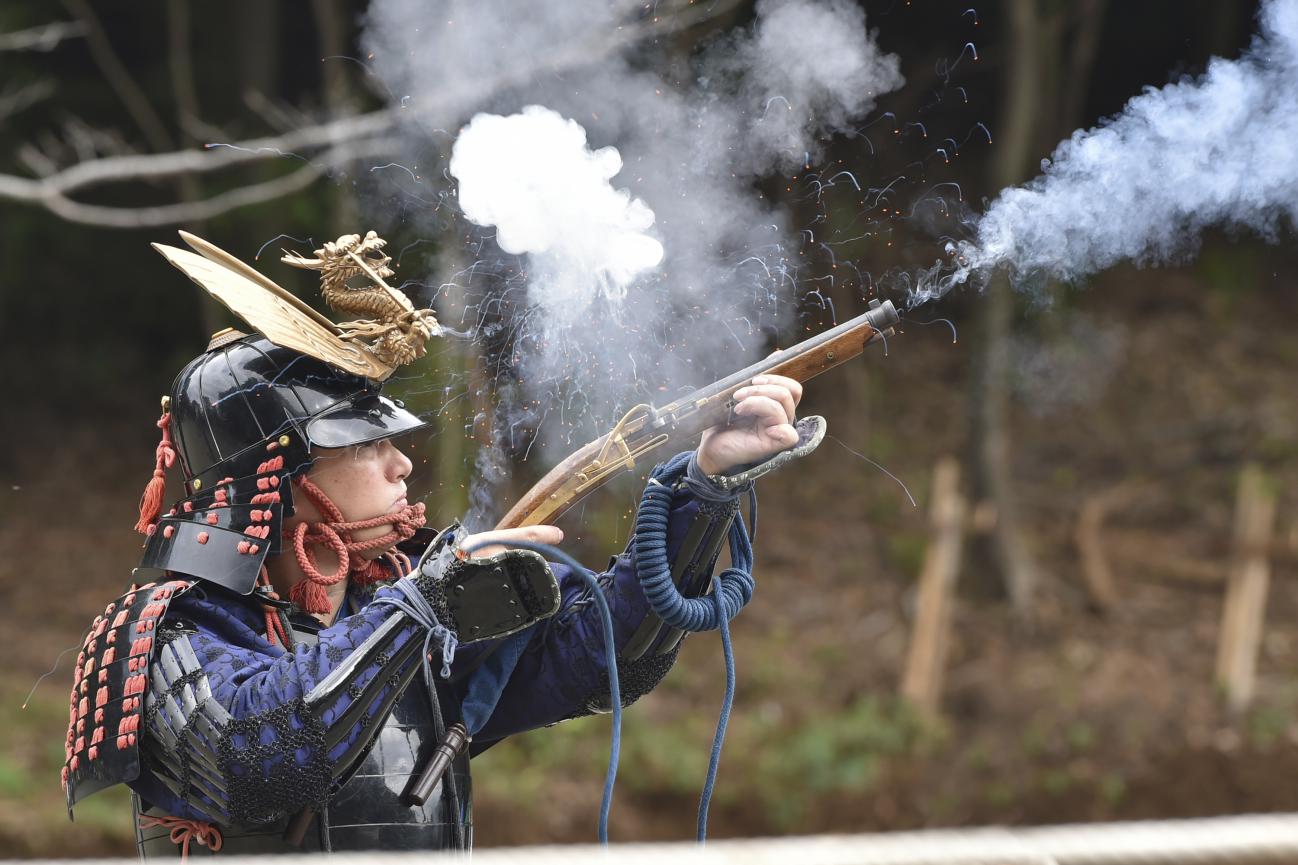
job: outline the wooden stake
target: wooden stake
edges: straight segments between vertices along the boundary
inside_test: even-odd
[[[1107,613],[1121,604],[1108,553],[1109,543],[1104,531],[1106,521],[1112,510],[1126,506],[1143,495],[1145,491],[1141,486],[1125,483],[1087,497],[1080,508],[1074,539],[1079,553],[1082,572],[1092,606],[1099,613]]]
[[[935,717],[939,714],[942,684],[955,589],[961,553],[967,506],[958,489],[959,468],[955,459],[946,456],[935,468],[931,514],[932,535],[920,576],[916,619],[902,685],[902,694],[924,715]]]
[[[1119,600],[1112,571],[1109,565],[1102,536],[1102,528],[1108,505],[1108,499],[1102,494],[1087,498],[1081,507],[1074,538],[1079,552],[1084,579],[1092,605],[1098,612],[1107,613],[1118,605]]]
[[[1257,655],[1261,640],[1269,580],[1268,548],[1271,544],[1275,512],[1275,495],[1267,489],[1266,480],[1259,467],[1250,465],[1242,472],[1239,485],[1234,535],[1234,547],[1220,632],[1216,670],[1216,682],[1222,688],[1229,708],[1237,713],[1247,707],[1254,695]]]

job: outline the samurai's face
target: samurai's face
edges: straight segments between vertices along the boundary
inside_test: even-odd
[[[398,512],[408,505],[406,480],[412,469],[412,461],[390,440],[384,439],[362,445],[339,448],[313,448],[314,465],[306,476],[317,485],[342,513],[344,521],[353,522]],[[324,519],[307,496],[297,496],[295,519],[316,522]],[[352,540],[359,542],[383,536],[391,531],[391,525],[383,524],[373,528],[352,530]],[[375,550],[362,553],[369,558],[377,558],[383,550]]]

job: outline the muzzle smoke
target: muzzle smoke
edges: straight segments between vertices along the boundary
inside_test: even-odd
[[[459,182],[458,197],[464,216],[477,225],[497,227],[496,242],[507,254],[529,254],[532,268],[528,294],[550,326],[568,328],[583,319],[598,296],[619,304],[634,279],[662,262],[663,244],[645,233],[654,225],[654,214],[643,201],[612,187],[610,180],[622,170],[622,158],[613,146],[590,151],[583,127],[541,106],[527,106],[521,113],[505,117],[480,113],[458,134],[448,169]]]
[[[481,308],[499,311],[512,303],[510,359],[527,407],[526,423],[565,441],[607,424],[634,402],[662,402],[754,357],[770,328],[795,307],[800,275],[782,214],[754,188],[754,179],[816,159],[823,138],[868,112],[878,94],[901,85],[897,58],[881,53],[866,30],[864,12],[847,0],[759,0],[755,22],[688,56],[673,50],[668,22],[701,18],[707,11],[686,3],[647,8],[641,3],[575,0],[557,3],[454,1],[438,4],[436,19],[416,0],[375,0],[369,11],[364,40],[376,70],[400,104],[411,107],[410,148],[426,164],[430,142],[441,142],[474,114],[455,142],[450,171],[458,185],[458,208],[470,222],[495,228],[494,243],[484,243],[471,267],[459,263],[440,280],[486,296]],[[440,234],[449,227],[441,204],[455,201],[439,192],[438,206],[405,213]],[[522,409],[497,421],[497,428],[515,428]]]
[[[1052,277],[1071,282],[1127,259],[1142,264],[1170,263],[1192,255],[1205,228],[1248,229],[1274,240],[1284,224],[1298,222],[1298,9],[1298,0],[1267,0],[1260,11],[1260,33],[1239,60],[1213,59],[1204,75],[1147,91],[1132,99],[1118,116],[1091,130],[1078,131],[1043,162],[1043,174],[1024,186],[1004,191],[977,223],[975,239],[955,246],[956,265],[939,267],[912,293],[910,306],[939,297],[954,286],[1002,265],[1021,278]]]

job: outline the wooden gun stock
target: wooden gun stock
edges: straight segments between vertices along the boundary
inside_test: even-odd
[[[612,431],[572,453],[536,483],[495,526],[500,529],[548,523],[624,471],[633,471],[643,459],[696,439],[705,429],[728,421],[733,405],[733,394],[758,375],[771,374],[785,376],[802,382],[858,356],[866,346],[889,335],[900,319],[891,301],[873,301],[867,313],[775,354],[661,408],[639,405],[629,411]]]

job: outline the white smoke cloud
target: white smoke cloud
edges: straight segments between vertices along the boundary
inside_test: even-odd
[[[423,0],[373,0],[362,40],[376,71],[399,103],[412,108],[406,141],[419,165],[447,155],[428,153],[474,114],[517,115],[542,125],[540,106],[580,124],[566,127],[572,154],[584,126],[592,153],[567,165],[601,183],[566,200],[553,163],[520,152],[534,140],[520,135],[508,154],[474,133],[477,119],[456,146],[454,175],[464,184],[467,172],[487,185],[460,191],[460,205],[473,221],[498,225],[496,240],[504,250],[527,250],[526,316],[513,333],[525,400],[542,423],[570,427],[582,417],[604,424],[633,402],[656,401],[747,363],[798,298],[798,256],[781,212],[755,190],[753,180],[772,169],[815,159],[826,136],[866,114],[877,96],[902,84],[897,59],[878,50],[856,5],[845,0],[759,0],[756,21],[689,57],[672,51],[673,35],[626,44],[625,33],[651,28],[654,15],[641,3],[577,0],[540,4],[524,0],[443,0],[432,15]],[[461,263],[438,282],[464,281],[470,272],[480,288],[498,274],[512,303],[519,298],[515,264],[489,255],[489,245],[467,271]],[[406,219],[424,220],[433,234],[445,228],[444,212],[406,208]],[[580,212],[588,196],[621,215],[593,222]],[[599,231],[625,242],[624,256],[597,249]],[[661,4],[662,19],[699,14],[699,6]],[[660,264],[644,269],[654,252],[648,234],[666,250]],[[483,206],[480,189],[504,194]],[[616,147],[624,163],[619,174],[609,147]],[[433,98],[440,108],[413,110]]]
[[[899,58],[880,52],[867,35],[864,10],[846,0],[819,2],[765,0],[757,5],[758,19],[754,32],[735,38],[732,51],[720,50],[714,54],[713,71],[736,80],[737,101],[750,109],[742,113],[742,137],[749,142],[747,171],[755,173],[777,166],[798,166],[819,151],[815,131],[841,129],[870,109],[878,95],[900,86]]]
[[[460,133],[454,145],[448,170],[459,181],[458,196],[464,215],[477,225],[497,228],[496,241],[505,252],[530,255],[534,270],[530,288],[532,301],[542,308],[547,321],[570,325],[582,319],[597,296],[620,302],[633,279],[663,260],[662,243],[645,233],[653,226],[654,214],[643,201],[610,184],[624,164],[613,146],[590,151],[583,127],[541,106],[529,106],[509,117],[479,113]]]
[[[1298,0],[1270,0],[1261,7],[1260,33],[1239,60],[1212,59],[1205,74],[1143,93],[1129,101],[1120,114],[1096,128],[1074,133],[1043,165],[1043,174],[1024,186],[1004,191],[977,224],[975,240],[959,247],[965,266],[916,292],[913,303],[939,295],[974,272],[1005,264],[1020,275],[1042,275],[1073,281],[1127,259],[1146,264],[1175,262],[1195,252],[1202,232],[1209,227],[1247,228],[1273,240],[1284,224],[1298,222],[1298,14]]]

